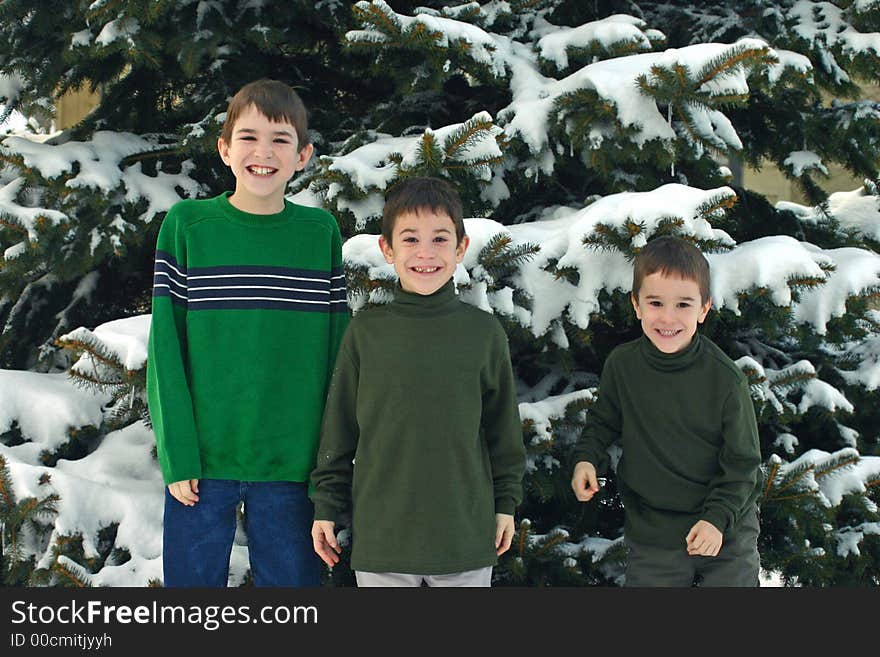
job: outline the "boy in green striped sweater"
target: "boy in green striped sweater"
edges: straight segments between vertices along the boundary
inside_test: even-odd
[[[314,464],[325,397],[340,340],[348,321],[339,229],[333,217],[323,210],[294,204],[283,198],[287,183],[308,162],[313,150],[308,137],[306,109],[294,90],[278,81],[260,80],[244,86],[231,100],[218,144],[219,155],[235,176],[235,190],[210,199],[181,201],[168,210],[157,240],[147,391],[160,465],[167,485],[163,534],[163,565],[165,586],[226,586],[238,506],[243,503],[251,572],[257,586],[319,585],[318,561],[312,552],[309,528],[313,511],[307,495],[307,481]]]

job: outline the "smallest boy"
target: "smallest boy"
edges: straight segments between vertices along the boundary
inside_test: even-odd
[[[386,197],[379,244],[387,262],[392,263],[400,281],[391,303],[358,312],[344,335],[328,395],[316,468],[311,477],[315,517],[312,534],[315,552],[331,567],[338,562],[340,548],[335,536],[336,525],[351,509],[353,546],[350,560],[359,586],[490,586],[493,566],[510,545],[514,530],[513,510],[521,502],[525,455],[506,334],[494,316],[457,299],[452,278],[468,247],[459,195],[447,182],[433,178],[411,178],[396,185]]]
[[[608,469],[607,447],[621,440],[622,453],[616,473],[625,512],[625,541],[629,549],[625,586],[692,586],[698,576],[703,586],[757,586],[759,572],[757,504],[760,454],[756,422],[746,376],[712,341],[696,332],[711,308],[709,266],[701,251],[681,238],[661,237],[650,241],[635,258],[631,300],[645,335],[615,348],[606,359],[601,377],[600,392],[582,436],[573,451],[574,471],[571,484],[578,501],[589,501],[599,489],[597,474]]]

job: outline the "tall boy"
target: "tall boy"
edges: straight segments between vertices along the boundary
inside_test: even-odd
[[[305,483],[314,464],[324,400],[339,343],[348,319],[341,259],[341,239],[335,219],[325,211],[293,204],[283,198],[287,182],[307,164],[313,149],[309,141],[306,110],[296,92],[279,81],[261,80],[245,85],[231,100],[218,144],[219,155],[235,176],[235,190],[210,199],[180,201],[169,210],[158,234],[147,388],[160,465],[167,485],[163,534],[164,585],[169,586],[226,586],[238,505],[243,502],[251,570],[255,585],[278,586],[318,585],[318,562],[311,550],[309,526],[313,512]]]
[[[508,549],[514,532],[513,512],[521,498],[525,456],[506,335],[495,317],[457,299],[452,277],[468,246],[458,193],[446,182],[432,178],[411,178],[400,183],[387,195],[379,243],[387,262],[392,263],[400,281],[392,303],[363,311],[353,319],[343,339],[328,398],[316,468],[312,475],[315,520],[312,531],[315,550],[330,567],[339,561],[335,525],[351,509],[353,546],[350,562],[360,586],[489,586],[496,557]]]
[[[635,259],[631,300],[645,335],[613,350],[604,364],[598,400],[591,410],[587,426],[573,453],[575,466],[571,484],[578,500],[587,501],[599,490],[596,473],[608,469],[607,447],[619,440],[623,450],[617,469],[617,479],[625,509],[625,540],[629,549],[626,586],[691,586],[698,575],[704,586],[757,586],[759,570],[757,505],[760,453],[756,423],[746,377],[714,343],[696,332],[711,308],[709,266],[698,248],[679,238],[663,237],[650,241]]]

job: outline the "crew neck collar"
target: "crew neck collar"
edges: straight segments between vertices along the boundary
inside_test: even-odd
[[[288,213],[292,205],[288,200],[284,199],[284,207],[280,212],[271,214],[255,214],[243,211],[233,206],[229,200],[231,192],[227,191],[216,197],[217,202],[223,211],[226,217],[232,221],[239,224],[258,227],[275,226],[285,223],[289,217]]]

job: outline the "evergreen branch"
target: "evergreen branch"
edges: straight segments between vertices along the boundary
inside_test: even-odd
[[[860,459],[857,457],[850,457],[840,463],[835,464],[826,468],[822,470],[816,470],[815,475],[817,479],[821,477],[826,476],[830,473],[838,469],[842,468],[858,463]]]
[[[501,155],[502,156],[493,156],[477,160],[459,163],[448,162],[444,164],[444,167],[449,170],[458,170],[473,169],[503,162],[505,156]]]
[[[556,532],[553,536],[546,541],[544,543],[540,548],[535,551],[534,555],[536,558],[547,552],[566,540],[567,536],[561,532]]]
[[[355,19],[361,21],[362,24],[369,24],[389,35],[402,36],[401,25],[392,9],[384,2],[359,2],[352,6],[352,10]],[[366,10],[363,5],[368,5]]]
[[[446,140],[445,147],[446,157],[453,158],[460,149],[471,146],[479,141],[484,133],[491,133],[493,123],[484,119],[476,118],[472,118],[467,121]]]
[[[768,496],[774,480],[779,470],[780,464],[778,463],[773,463],[771,471],[768,473],[767,482],[762,497],[766,499]]]
[[[800,493],[797,494],[771,498],[769,501],[777,502],[780,501],[796,499],[807,497],[811,497],[815,495],[815,493],[811,491]]]
[[[757,50],[752,50],[745,46],[739,46],[730,50],[727,54],[718,56],[710,60],[698,73],[696,87],[699,87],[716,77],[723,77],[734,73],[737,67],[745,67],[750,60],[754,66],[762,62],[776,62],[774,58],[767,59],[770,50],[765,46]]]
[[[145,151],[137,154],[126,156],[119,161],[119,167],[122,168],[138,162],[145,161],[152,159],[157,159],[166,156],[172,156],[179,155],[179,148],[165,148],[155,150]]]
[[[11,510],[17,506],[16,498],[12,484],[10,472],[5,457],[0,454],[0,519],[6,522],[5,517]]]
[[[788,286],[793,289],[800,288],[812,289],[826,284],[828,279],[811,276],[807,276],[791,275],[786,281]]]
[[[71,561],[70,565],[61,562],[61,555],[58,556],[50,568],[51,571],[63,581],[62,586],[80,588],[89,588],[92,586],[86,570],[80,565],[65,557],[65,559]]]
[[[419,143],[418,151],[425,166],[433,170],[440,170],[443,161],[442,152],[438,147],[436,138],[433,132],[426,132],[422,137]]]
[[[696,212],[700,217],[708,221],[712,218],[716,218],[723,217],[727,211],[736,205],[738,199],[735,194],[716,194],[705,201],[697,207]]]
[[[776,489],[776,493],[779,493],[790,488],[800,481],[801,479],[809,473],[814,470],[816,464],[811,464],[805,468],[795,475],[793,477],[787,484]],[[772,498],[775,499],[780,499],[778,498]]]
[[[525,552],[527,532],[529,531],[531,524],[527,521],[523,519],[520,523],[519,532],[519,537],[517,549],[518,555],[521,559],[523,557]]]
[[[714,107],[723,106],[730,106],[741,105],[747,102],[750,96],[748,93],[742,94],[731,93],[729,94],[720,94],[707,97],[710,103],[706,103]]]
[[[93,342],[89,342],[77,339],[67,340],[59,338],[54,341],[54,345],[80,352],[87,352],[93,357],[109,367],[116,369],[126,369],[121,361],[109,352],[104,345],[97,341]]]
[[[0,226],[8,228],[23,235],[26,239],[30,236],[26,228],[19,222],[15,219],[5,219],[10,215],[0,214]]]

